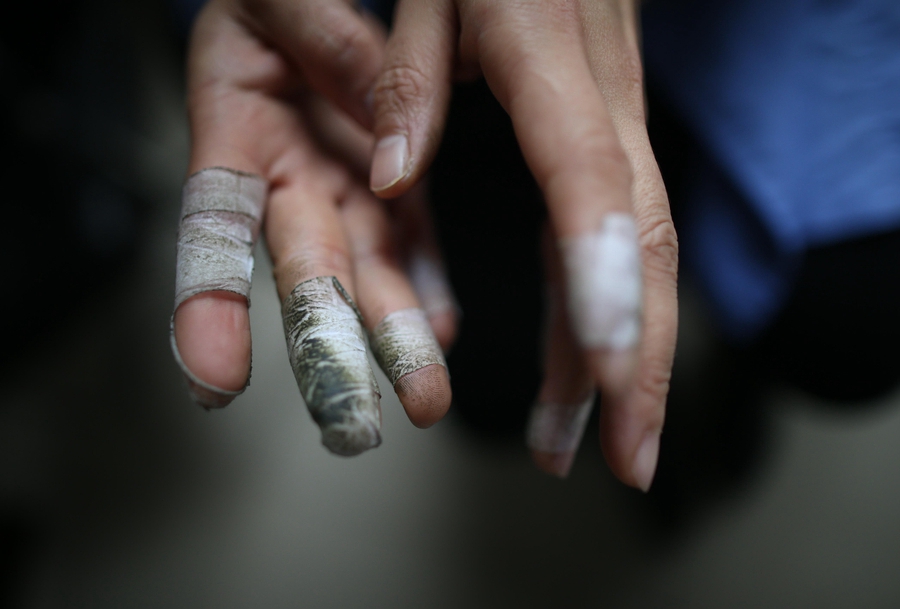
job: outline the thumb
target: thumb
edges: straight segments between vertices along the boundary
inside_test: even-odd
[[[436,152],[440,140],[449,103],[453,63],[458,29],[455,8],[451,0],[424,2],[401,0],[395,14],[394,27],[386,49],[383,69],[374,89],[375,132],[376,140],[370,177],[370,188],[381,198],[394,198],[406,192],[427,169]]]

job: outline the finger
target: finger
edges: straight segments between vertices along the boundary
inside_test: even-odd
[[[421,181],[392,205],[400,233],[400,240],[405,246],[406,271],[434,333],[442,349],[447,352],[455,341],[457,335],[460,310],[444,266],[426,196],[427,188]]]
[[[615,475],[628,484],[647,491],[653,482],[658,460],[677,331],[677,310],[674,232],[664,223],[641,234],[645,263],[646,302],[645,307],[646,322],[640,350],[640,365],[634,382],[625,393],[603,395],[600,425],[601,445],[606,459]]]
[[[360,190],[347,198],[341,206],[345,229],[352,249],[359,305],[366,326],[370,333],[373,352],[392,384],[411,421],[418,427],[428,427],[443,418],[450,406],[452,394],[442,351],[400,263],[390,220],[382,204],[369,193]]]
[[[652,482],[659,453],[660,433],[664,424],[666,402],[677,334],[677,288],[678,246],[665,189],[647,134],[636,10],[623,10],[618,4],[582,5],[582,15],[588,37],[595,42],[587,46],[592,72],[608,103],[619,138],[633,171],[632,200],[637,223],[644,277],[644,328],[635,380],[627,392],[617,395],[605,395],[601,412],[601,443],[608,462],[621,479],[646,491]],[[622,27],[610,27],[619,22]]]
[[[588,356],[589,371],[605,393],[602,410],[604,451],[613,472],[626,483],[648,489],[655,469],[665,392],[659,400],[660,362],[666,359],[658,336],[650,337],[641,348],[642,310],[644,305],[641,252],[632,199],[645,193],[634,189],[631,159],[624,148],[584,53],[584,42],[577,17],[563,11],[552,15],[543,4],[537,5],[529,18],[539,17],[542,27],[510,29],[510,18],[497,21],[490,37],[485,36],[481,45],[482,63],[488,83],[511,114],[523,153],[546,198],[565,269],[568,310],[576,338]],[[656,315],[665,307],[654,301],[647,315]],[[653,385],[653,396],[636,388]],[[639,357],[643,357],[640,377],[635,377]]]
[[[457,36],[456,12],[452,0],[438,0],[431,2],[401,0],[396,9],[393,30],[386,49],[383,70],[376,83],[373,100],[375,113],[374,130],[376,138],[369,185],[379,197],[392,198],[404,193],[425,171],[436,153],[449,103],[451,80]]]
[[[616,121],[623,146],[634,170],[632,197],[637,223],[644,277],[644,329],[638,359],[640,363],[633,382],[625,391],[604,394],[600,423],[601,444],[608,463],[619,478],[645,491],[649,489],[654,477],[659,456],[660,438],[665,418],[666,403],[678,329],[678,243],[663,182],[650,145],[645,124],[639,112],[630,111]]]
[[[259,37],[273,45],[288,57],[310,87],[330,100],[365,127],[370,128],[372,123],[371,90],[381,67],[384,44],[384,34],[375,24],[375,19],[368,19],[352,7],[350,2],[336,2],[332,0],[306,0],[302,2],[286,2],[274,0],[240,0],[235,7],[237,13]]]
[[[207,408],[224,406],[245,388],[250,374],[251,344],[249,316],[247,311],[253,246],[258,234],[266,196],[265,180],[257,176],[265,175],[278,147],[283,145],[283,113],[272,112],[263,95],[241,90],[237,84],[250,78],[273,85],[287,81],[289,70],[272,51],[263,47],[231,19],[218,3],[205,8],[195,25],[188,62],[189,114],[193,139],[188,181],[184,190],[183,208],[178,250],[178,281],[172,328],[172,346],[175,357],[186,377],[193,399]],[[222,67],[222,58],[235,58],[230,70]],[[258,138],[259,133],[276,133],[278,138]]]
[[[570,329],[565,304],[565,295],[558,253],[549,235],[545,233],[543,248],[546,269],[548,300],[543,369],[544,379],[536,402],[532,407],[529,418],[526,438],[535,464],[544,471],[562,478],[567,477],[583,435],[595,400],[594,382],[588,370],[581,350]]]
[[[250,353],[249,322],[247,312],[253,263],[252,249],[258,235],[267,188],[267,182],[258,176],[223,168],[211,168],[193,174],[185,184],[177,245],[176,288],[171,340],[173,352],[187,379],[191,394],[197,402],[208,408],[226,406],[246,385]]]
[[[480,47],[484,73],[495,94],[511,115],[522,151],[544,194],[567,274],[569,314],[578,340],[598,363],[597,376],[607,390],[619,392],[630,385],[640,334],[641,285],[639,252],[631,204],[631,169],[603,99],[593,79],[585,54],[580,26],[576,17],[564,12],[555,13],[542,3],[527,15],[538,23],[529,28],[499,11],[489,36],[484,36]]]
[[[329,164],[308,159],[285,160],[287,169],[275,177],[279,187],[273,190],[266,222],[266,233],[278,290],[283,300],[283,315],[290,362],[301,393],[313,418],[321,429],[323,444],[336,455],[351,456],[380,445],[380,396],[374,374],[368,362],[365,331],[354,301],[352,267],[337,203],[345,194],[349,177]]]
[[[620,127],[623,145],[634,169],[633,198],[641,250],[644,285],[644,329],[638,358],[640,363],[633,383],[625,392],[605,394],[601,411],[601,444],[608,463],[620,479],[646,491],[652,483],[659,455],[660,439],[665,417],[666,400],[676,344],[678,317],[677,288],[678,245],[664,186],[642,121],[633,121]]]

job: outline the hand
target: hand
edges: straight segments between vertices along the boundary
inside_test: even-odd
[[[551,236],[546,250],[548,277],[557,305],[551,306],[544,382],[532,416],[528,439],[539,467],[565,476],[582,433],[595,386],[602,391],[601,442],[611,470],[626,483],[647,490],[655,473],[677,328],[677,243],[665,191],[646,133],[636,8],[634,0],[541,0],[400,0],[374,96],[376,145],[370,177],[370,188],[382,198],[402,195],[424,174],[436,151],[447,110],[452,75],[482,72],[495,96],[511,116],[521,150],[544,195],[549,211]]]
[[[412,422],[424,428],[442,418],[450,403],[449,379],[433,334],[445,349],[455,335],[455,312],[419,192],[412,192],[390,212],[365,187],[373,139],[363,127],[372,125],[367,98],[381,65],[385,38],[378,27],[343,2],[323,0],[213,0],[202,12],[193,31],[188,63],[188,101],[192,138],[190,168],[179,245],[179,282],[173,326],[173,348],[197,400],[207,406],[223,406],[246,386],[249,377],[251,342],[248,309],[249,271],[226,273],[215,265],[246,270],[252,263],[250,252],[262,220],[284,313],[290,356],[300,388],[330,450],[353,455],[380,443],[378,393],[365,356],[365,332],[370,332],[373,348],[388,373]],[[239,214],[224,210],[221,201],[230,197],[245,206]],[[244,208],[257,200],[262,213]],[[235,252],[217,251],[222,240]],[[204,204],[203,213],[187,213]],[[402,244],[394,238],[402,230]]]

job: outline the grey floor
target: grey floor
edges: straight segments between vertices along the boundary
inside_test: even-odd
[[[412,428],[385,382],[383,446],[355,459],[327,455],[299,396],[286,359],[277,301],[265,255],[260,256],[253,290],[254,375],[252,387],[225,411],[208,413],[190,404],[167,344],[173,279],[175,221],[188,141],[174,56],[160,39],[139,38],[146,92],[141,110],[140,184],[153,204],[146,245],[128,276],[93,295],[85,311],[18,368],[15,380],[4,389],[0,414],[0,500],[7,512],[26,515],[32,531],[18,582],[21,607],[735,607],[900,607],[900,395],[854,414],[819,408],[806,398],[786,391],[771,394],[776,440],[755,479],[710,506],[678,535],[660,538],[636,511],[639,503],[607,473],[595,441],[583,448],[570,479],[561,483],[533,470],[523,446],[485,444],[447,420],[426,432]]]

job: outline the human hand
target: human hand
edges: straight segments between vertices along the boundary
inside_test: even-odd
[[[381,197],[399,197],[424,174],[436,151],[447,110],[452,75],[481,71],[495,96],[510,115],[522,152],[544,195],[550,213],[550,237],[545,250],[552,301],[549,312],[544,381],[529,423],[529,443],[539,467],[563,477],[568,472],[597,388],[602,391],[601,436],[603,451],[612,471],[625,483],[647,490],[655,473],[677,328],[677,243],[665,191],[646,133],[636,8],[634,0],[540,0],[400,0],[374,96],[376,145],[369,186]]]
[[[441,350],[453,341],[456,315],[419,192],[412,192],[389,212],[364,185],[373,139],[362,127],[372,124],[367,97],[381,64],[384,40],[380,29],[345,3],[326,0],[212,0],[198,18],[192,37],[188,63],[188,101],[192,138],[191,157],[179,235],[178,268],[172,347],[195,399],[206,407],[223,407],[247,385],[250,369],[249,281],[252,268],[252,248],[261,227],[265,234],[284,314],[289,355],[300,389],[330,451],[354,455],[380,443],[380,396],[366,356],[366,332],[412,423],[425,428],[440,419],[450,405],[450,386]]]

